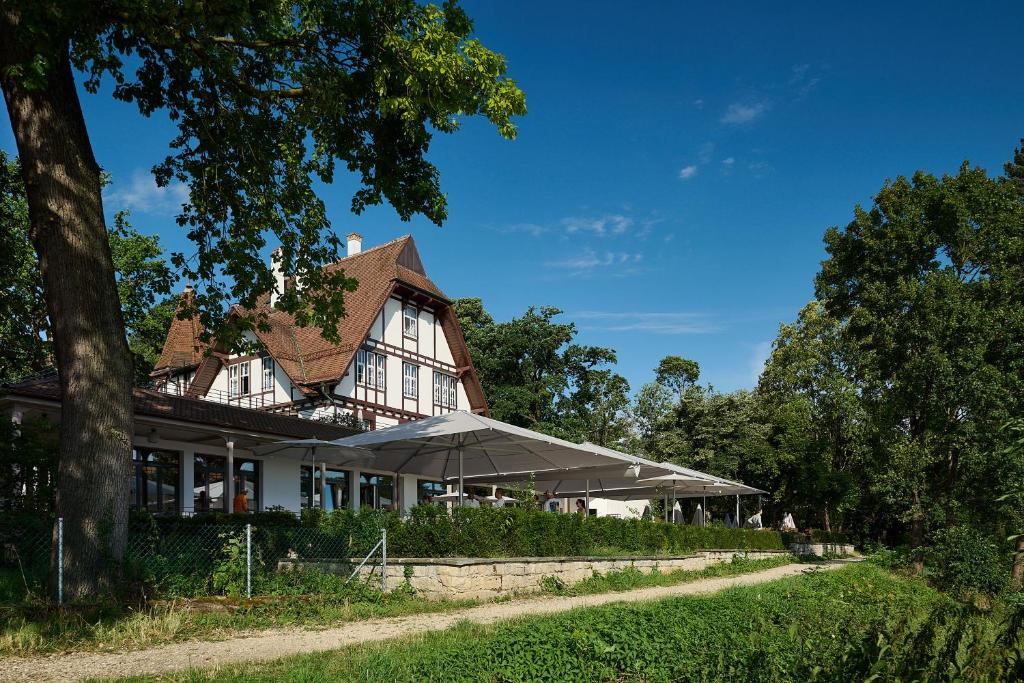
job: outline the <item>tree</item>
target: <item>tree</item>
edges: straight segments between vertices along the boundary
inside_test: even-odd
[[[154,169],[158,184],[187,183],[190,198],[177,219],[195,245],[195,254],[173,254],[173,267],[197,288],[186,315],[200,314],[205,327],[229,342],[238,339],[242,329],[263,323],[258,314],[236,316],[223,325],[224,306],[235,301],[248,311],[275,283],[260,253],[270,235],[282,245],[282,265],[304,284],[281,293],[279,306],[334,341],[344,308],[342,293],[355,285],[340,270],[324,271],[319,266],[337,257],[338,239],[330,231],[314,182],[332,182],[339,161],[360,179],[352,210],[388,201],[405,220],[418,212],[439,225],[447,214],[436,168],[425,159],[433,131],[454,132],[461,116],[483,115],[507,138],[516,135],[512,117],[526,112],[523,93],[505,75],[505,61],[472,37],[472,22],[453,1],[440,8],[407,0],[304,0],[292,2],[245,1],[219,6],[166,0],[142,3],[126,0],[10,1],[0,17],[0,79],[21,162],[34,248],[38,257],[61,383],[62,419],[57,510],[65,517],[66,593],[72,597],[93,594],[111,583],[125,544],[129,457],[132,437],[131,360],[102,209],[100,168],[94,157],[76,86],[76,69],[87,91],[95,93],[105,77],[113,83],[114,98],[135,103],[145,117],[163,110],[178,129],[167,158]]]
[[[582,345],[573,342],[577,333],[574,323],[560,323],[553,320],[563,312],[553,307],[530,307],[522,316],[506,322],[495,322],[478,298],[456,299],[454,306],[493,416],[499,420],[569,439],[603,439],[609,442],[625,434],[621,421],[629,383],[606,367],[616,362],[615,352],[607,348]]]
[[[0,150],[0,244],[5,245],[0,251],[0,357],[0,385],[40,371],[51,365],[52,346],[48,333],[49,327],[35,255],[28,234],[29,227],[28,210],[19,164]]]
[[[1004,171],[1007,178],[1014,186],[1023,200],[1024,198],[1024,138],[1021,138],[1019,147],[1015,148],[1012,159],[1004,165]]]
[[[770,357],[760,378],[757,393],[772,414],[773,435],[771,439],[788,471],[777,493],[779,497],[815,510],[826,529],[831,529],[834,514],[852,511],[858,503],[859,480],[854,475],[862,470],[865,463],[867,418],[862,407],[859,387],[852,375],[850,352],[843,343],[842,324],[827,315],[822,305],[815,300],[802,309],[795,324],[781,326]]]
[[[890,501],[910,524],[912,546],[922,547],[929,526],[954,524],[958,516],[971,515],[973,523],[990,526],[993,495],[981,474],[989,469],[1001,425],[1021,411],[1021,383],[1024,376],[1024,321],[1020,314],[1023,291],[1024,207],[1011,181],[992,178],[965,163],[957,175],[937,178],[919,171],[911,180],[901,177],[883,186],[870,210],[856,207],[853,221],[843,230],[831,227],[824,236],[828,255],[816,280],[817,294],[828,314],[844,324],[844,342],[853,350],[851,371],[857,381],[888,471],[879,480]]]
[[[670,355],[663,358],[656,369],[656,381],[670,389],[680,398],[687,389],[695,385],[699,378],[700,374],[698,362],[677,356]]]

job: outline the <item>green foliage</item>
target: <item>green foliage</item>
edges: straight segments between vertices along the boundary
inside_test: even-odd
[[[909,617],[914,627],[945,600],[918,582],[898,579],[874,567],[861,565],[777,581],[767,585],[731,589],[711,596],[678,597],[651,603],[605,606],[491,626],[464,625],[401,643],[365,645],[336,652],[305,655],[274,662],[221,668],[214,672],[179,674],[170,680],[267,681],[285,679],[316,681],[461,681],[492,680],[509,681],[607,680],[780,682],[870,679],[870,669],[848,666],[853,651],[860,648],[864,634],[894,630]],[[1015,680],[987,657],[982,672],[996,674],[989,681]],[[952,680],[935,676],[932,681]]]
[[[492,417],[513,424],[576,441],[589,441],[603,445],[613,445],[626,436],[628,426],[623,415],[628,405],[629,382],[606,366],[616,363],[616,353],[612,349],[576,344],[576,324],[555,322],[562,311],[553,307],[530,307],[522,316],[506,322],[496,322],[477,297],[454,301],[454,307],[461,324],[472,358],[487,397]]]
[[[282,3],[241,3],[211,13],[204,5],[166,1],[143,5],[125,0],[63,3],[58,13],[29,2],[16,2],[7,10],[19,18],[17,31],[6,31],[3,39],[13,41],[8,75],[26,87],[40,87],[68,52],[88,91],[95,94],[109,78],[115,99],[135,103],[143,116],[162,110],[177,127],[169,156],[154,170],[158,184],[187,183],[191,194],[178,219],[197,249],[172,255],[174,267],[198,288],[193,303],[208,330],[216,330],[228,305],[239,301],[247,311],[275,284],[262,254],[268,232],[282,245],[284,269],[302,277],[306,287],[284,291],[280,304],[303,324],[316,324],[333,340],[344,309],[341,293],[356,287],[340,270],[323,271],[319,266],[337,258],[338,239],[330,232],[325,208],[314,189],[317,182],[332,183],[340,162],[359,182],[351,202],[354,213],[387,201],[404,221],[419,213],[440,226],[448,212],[437,169],[425,159],[434,132],[454,133],[465,117],[480,116],[493,124],[504,138],[516,137],[515,117],[525,114],[525,96],[506,74],[505,59],[475,39],[471,20],[454,1],[439,6],[412,2],[302,0]],[[256,316],[243,313],[223,333],[233,340],[242,328],[261,322]]]
[[[0,242],[6,247],[0,255],[0,280],[5,286],[0,289],[0,383],[14,380],[44,369],[52,364],[52,336],[36,254],[29,237],[29,220],[27,202],[18,161],[9,158],[0,150]],[[162,349],[175,308],[175,300],[168,297],[175,277],[165,259],[158,237],[142,234],[130,225],[127,211],[119,211],[107,233],[129,346],[132,356],[136,384],[142,386],[150,382],[149,374]]]
[[[974,593],[995,594],[1003,590],[1007,584],[1009,564],[1006,555],[990,537],[969,526],[956,526],[936,532],[933,546],[927,559],[930,570],[930,578],[942,589],[955,595],[967,597]]]
[[[0,356],[0,384],[43,370],[51,361],[51,342],[47,333],[49,328],[35,254],[29,236],[28,208],[19,163],[0,149],[0,243],[3,247],[0,251]]]

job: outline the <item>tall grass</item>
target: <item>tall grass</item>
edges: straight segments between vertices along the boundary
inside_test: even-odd
[[[958,621],[947,619],[932,629],[933,616],[951,610],[954,603],[919,581],[899,578],[879,568],[863,564],[832,572],[813,573],[764,585],[731,589],[711,596],[680,597],[646,604],[608,606],[490,626],[462,624],[446,632],[425,634],[396,643],[370,645],[212,671],[190,671],[164,678],[180,681],[347,681],[400,683],[406,681],[643,681],[772,682],[874,680],[962,681],[973,683],[1021,680],[1024,647],[1019,623],[1014,628],[995,613],[977,617],[988,624],[976,640],[958,638]],[[966,658],[954,672],[947,665],[959,657]],[[880,643],[874,651],[864,645]]]

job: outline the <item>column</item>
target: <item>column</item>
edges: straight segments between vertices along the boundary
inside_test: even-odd
[[[321,510],[326,510],[326,497],[327,493],[326,486],[326,463],[322,460],[319,465],[319,486],[320,506]]]
[[[350,505],[352,510],[358,512],[360,507],[359,500],[359,487],[360,471],[354,468],[351,472],[351,477],[349,481],[350,493]]]
[[[179,463],[180,463],[180,473],[179,480],[180,490],[179,513],[186,515],[190,513],[194,514],[194,450],[189,449],[181,452]]]
[[[401,493],[400,498],[402,511],[408,513],[412,507],[416,506],[418,495],[418,478],[411,475],[401,475],[398,478],[401,483]]]
[[[227,448],[224,485],[225,491],[224,507],[225,511],[229,513],[233,511],[233,502],[235,494],[234,475],[234,444],[233,440],[226,440],[226,448]]]

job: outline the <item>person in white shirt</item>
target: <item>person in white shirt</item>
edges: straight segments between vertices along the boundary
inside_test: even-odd
[[[464,492],[463,497],[463,501],[462,506],[468,508],[480,508],[480,503],[477,497],[473,494],[468,492]]]
[[[560,506],[559,501],[555,498],[554,493],[550,490],[546,490],[544,493],[544,497],[541,503],[541,509],[546,512],[559,512]]]
[[[757,513],[756,513],[746,520],[746,528],[763,529],[762,520],[762,516],[763,510],[759,509]]]
[[[793,532],[797,531],[796,525],[791,513],[787,512],[784,515],[781,526],[781,531]]]
[[[504,496],[504,492],[502,488],[495,488],[495,499],[492,504],[492,507],[497,508],[501,508],[505,507],[508,501]]]

